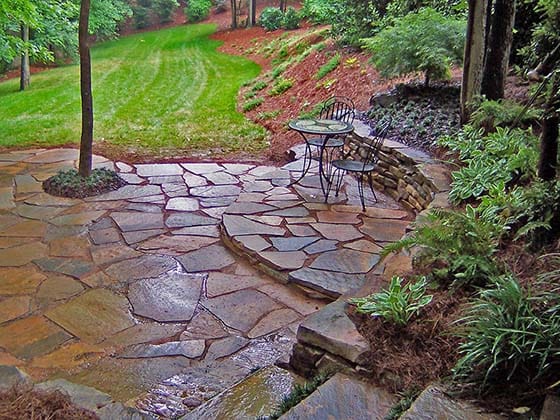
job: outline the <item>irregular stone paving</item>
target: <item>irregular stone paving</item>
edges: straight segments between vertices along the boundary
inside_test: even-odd
[[[0,153],[0,365],[19,366],[37,381],[60,378],[96,388],[111,395],[113,399],[163,417],[180,416],[240,380],[257,367],[269,365],[286,356],[294,342],[297,327],[304,318],[323,307],[325,302],[302,294],[263,274],[258,268],[329,297],[336,297],[349,288],[359,287],[366,273],[377,264],[380,247],[404,233],[409,215],[383,197],[378,206],[392,210],[359,212],[356,185],[347,185],[347,196],[332,198],[336,205],[323,205],[317,177],[310,176],[294,187],[287,187],[294,163],[282,169],[238,163],[176,163],[131,165],[94,156],[94,165],[116,169],[129,184],[118,190],[82,200],[54,197],[42,192],[41,181],[63,169],[75,167],[79,152],[71,149],[35,150]],[[249,262],[230,252],[220,241],[220,232],[226,243],[253,259]]]

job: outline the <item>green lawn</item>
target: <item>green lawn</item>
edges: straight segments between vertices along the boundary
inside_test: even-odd
[[[221,43],[208,39],[215,30],[215,25],[187,25],[159,31],[143,33],[96,45],[92,50],[93,91],[95,123],[94,136],[96,144],[105,141],[125,150],[164,156],[169,153],[204,153],[210,151],[215,154],[243,150],[249,152],[266,148],[264,129],[252,123],[235,110],[238,89],[243,83],[256,77],[260,70],[258,65],[243,58],[223,54],[215,51]],[[0,147],[52,146],[80,142],[80,120],[79,66],[73,65],[58,68],[33,75],[30,90],[18,92],[19,80],[10,80],[0,84]]]

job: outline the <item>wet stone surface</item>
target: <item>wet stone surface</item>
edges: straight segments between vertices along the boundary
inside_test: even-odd
[[[184,415],[260,368],[271,364],[290,353],[298,325],[325,305],[325,301],[308,296],[254,269],[259,266],[285,273],[286,277],[323,295],[332,298],[361,283],[362,274],[375,265],[380,241],[392,240],[408,223],[406,214],[380,193],[379,209],[357,214],[356,204],[344,195],[324,205],[316,175],[301,181],[302,186],[285,187],[298,176],[297,163],[283,169],[235,163],[191,163],[141,164],[112,163],[96,155],[94,162],[116,168],[130,183],[115,191],[82,200],[53,197],[41,191],[40,182],[61,168],[76,166],[77,150],[61,149],[0,153],[0,361],[19,365],[41,381],[62,377],[76,384],[93,387],[126,404],[113,403],[103,406],[105,419],[114,415],[141,415],[126,406],[131,405],[166,419]],[[223,245],[233,245],[242,255],[237,257]],[[243,256],[252,258],[248,265]],[[386,220],[399,222],[394,226]]]

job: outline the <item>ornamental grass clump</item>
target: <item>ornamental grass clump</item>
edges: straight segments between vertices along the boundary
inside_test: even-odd
[[[471,388],[481,394],[491,391],[506,391],[510,386],[515,387],[518,395],[528,389],[531,393],[558,385],[558,370],[560,365],[560,289],[556,273],[556,286],[550,291],[550,282],[546,287],[549,291],[543,292],[533,292],[528,288],[523,287],[513,275],[507,275],[496,279],[494,287],[480,291],[478,296],[467,308],[465,316],[457,321],[460,328],[457,334],[465,340],[460,346],[461,358],[453,370],[455,379],[460,381],[467,389]]]
[[[393,276],[388,289],[362,298],[356,298],[350,299],[350,303],[356,305],[356,311],[360,313],[368,314],[374,317],[379,317],[398,326],[406,326],[413,316],[417,315],[421,309],[430,303],[433,297],[432,295],[426,295],[426,280],[424,277],[415,282],[409,282],[403,286],[403,279],[397,276]]]

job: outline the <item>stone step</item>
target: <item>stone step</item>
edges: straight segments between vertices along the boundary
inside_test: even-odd
[[[373,419],[383,419],[397,399],[387,391],[343,374],[337,373],[308,397],[279,418],[283,420],[313,420],[336,419],[354,420]]]
[[[460,420],[466,419],[473,420],[502,420],[506,418],[496,414],[490,414],[482,412],[481,409],[469,403],[451,398],[445,391],[441,385],[434,384],[426,388],[418,397],[411,406],[400,418],[402,420],[426,420],[437,419]]]
[[[293,374],[276,366],[272,365],[261,369],[235,385],[227,389],[194,410],[183,416],[180,420],[226,419],[230,420],[243,419],[252,419],[272,414],[284,396],[290,392],[297,377]]]

